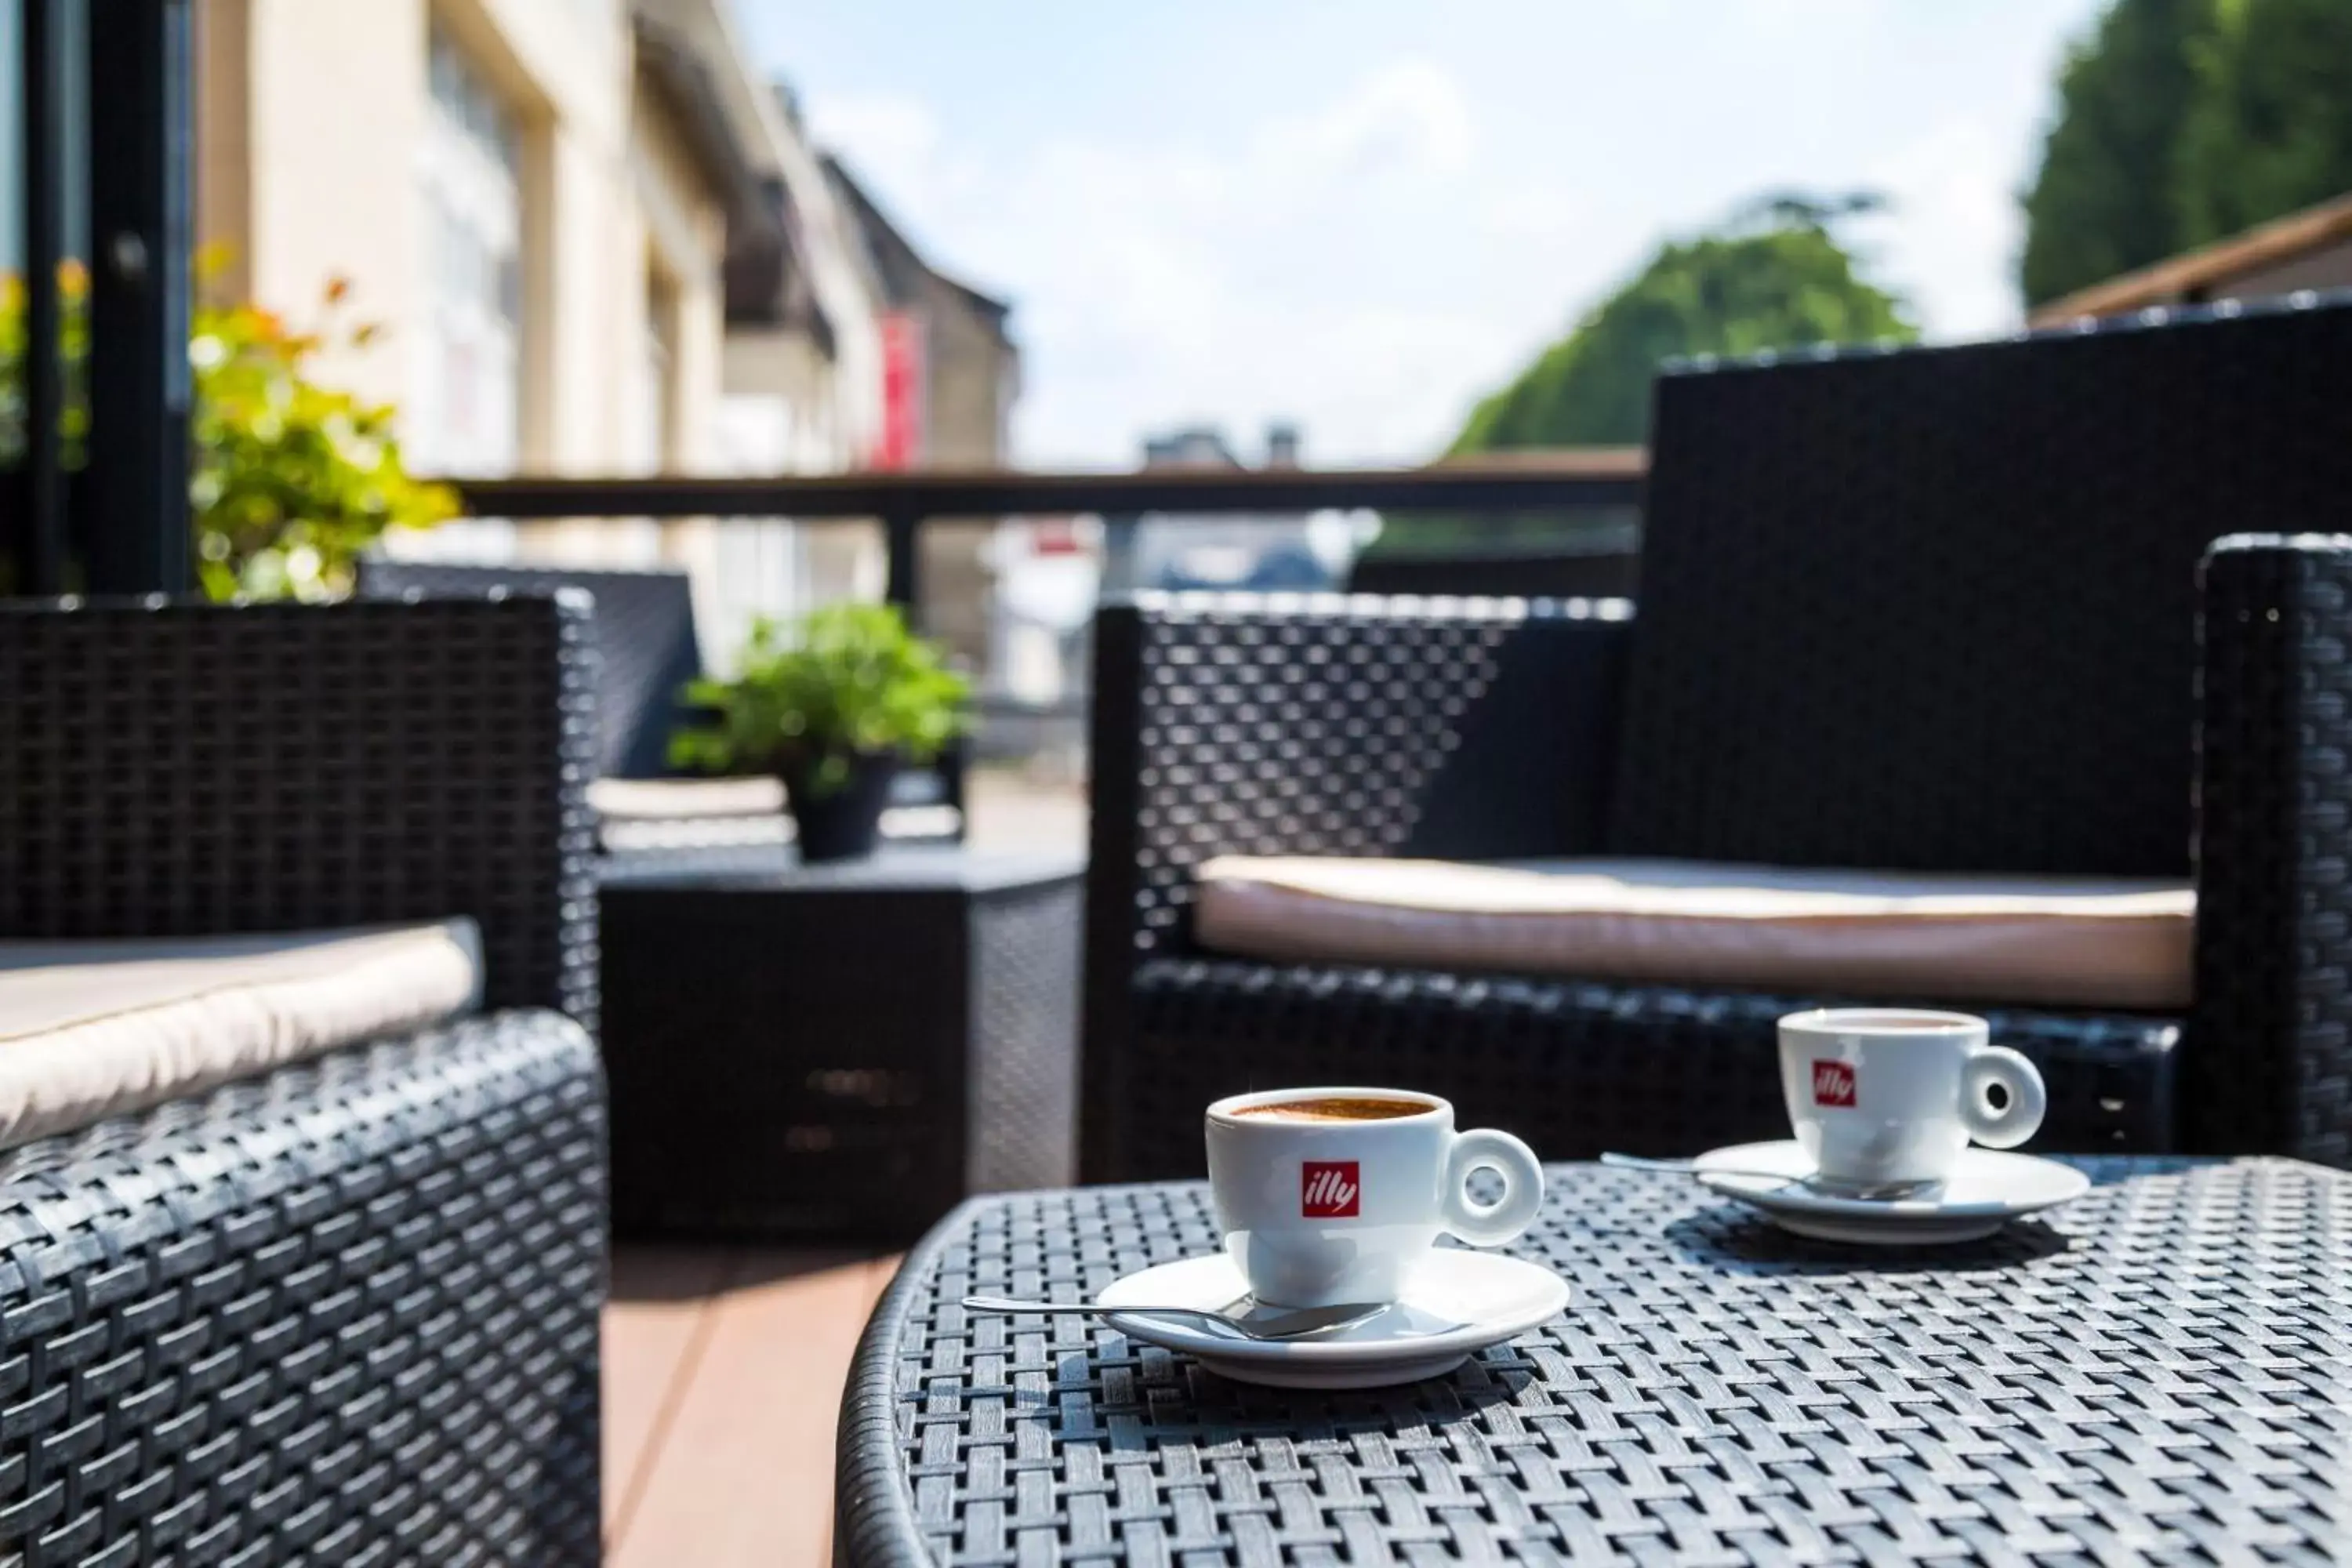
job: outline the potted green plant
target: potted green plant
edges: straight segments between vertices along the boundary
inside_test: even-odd
[[[945,664],[938,646],[911,634],[896,607],[845,603],[817,609],[785,628],[768,619],[755,621],[737,674],[730,679],[703,679],[688,686],[688,700],[711,715],[709,722],[685,728],[672,738],[670,756],[676,765],[727,773],[773,773],[782,780],[803,860],[821,861],[858,858],[873,852],[892,778],[903,763],[927,763],[968,726],[969,682]]]

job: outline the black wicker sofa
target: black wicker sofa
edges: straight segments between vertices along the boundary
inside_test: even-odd
[[[425,1032],[366,1040],[264,1075],[0,1153],[0,1557],[26,1563],[593,1563],[600,1530],[598,1311],[605,1287],[604,1096],[593,1038],[597,982],[592,830],[583,798],[594,712],[585,602],[519,599],[505,603],[225,608],[186,605],[0,606],[0,940],[166,938],[469,917],[479,932],[487,988],[481,1010]]]
[[[2352,500],[2352,305],[2304,299],[2280,308],[2155,316],[1985,344],[1684,368],[1658,383],[1638,604],[1158,598],[1105,609],[1098,628],[1081,1164],[1088,1180],[1147,1179],[1198,1171],[1198,1107],[1224,1092],[1285,1082],[1405,1083],[1449,1093],[1469,1121],[1514,1126],[1551,1159],[1615,1148],[1669,1154],[1786,1131],[1771,1043],[1778,1015],[1834,997],[1250,958],[1203,950],[1192,932],[1193,869],[1216,855],[1384,856],[1468,860],[1610,855],[1811,867],[2196,879],[2195,1004],[2172,1015],[1968,1004],[2042,1066],[2053,1103],[2038,1148],[2268,1152],[2352,1161],[2352,541],[2220,535],[2340,528]]]

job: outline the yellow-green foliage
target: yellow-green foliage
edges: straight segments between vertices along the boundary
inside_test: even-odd
[[[196,312],[189,348],[194,391],[191,499],[200,584],[211,597],[326,599],[350,592],[358,556],[389,528],[425,528],[457,513],[457,497],[445,487],[418,481],[406,473],[394,434],[394,409],[323,384],[312,374],[315,356],[333,345],[364,349],[380,337],[376,327],[344,321],[347,289],[341,281],[329,285],[317,330],[295,331],[276,315],[250,303],[203,306]],[[24,450],[25,298],[21,279],[8,278],[0,292],[0,463],[17,458]],[[60,271],[60,301],[68,401],[63,428],[68,467],[79,467],[88,418],[82,382],[88,346],[87,278],[77,265]]]

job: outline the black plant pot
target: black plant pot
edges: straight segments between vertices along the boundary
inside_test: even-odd
[[[807,863],[860,858],[871,855],[878,846],[880,819],[899,763],[896,753],[863,753],[852,759],[848,778],[828,794],[814,790],[814,764],[788,766],[781,774],[795,825],[801,858]]]

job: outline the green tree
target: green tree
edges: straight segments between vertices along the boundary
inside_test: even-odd
[[[2199,92],[2185,126],[2179,195],[2182,246],[2205,243],[2352,190],[2352,4],[2345,0],[2221,0],[2221,25],[2201,47]]]
[[[1879,205],[1869,195],[1824,199],[1784,194],[1760,198],[1718,233],[1664,245],[1636,276],[1614,290],[1511,383],[1477,404],[1449,451],[1452,456],[1514,448],[1634,444],[1646,438],[1652,383],[1662,360],[1708,353],[1737,355],[1825,342],[1852,343],[1916,336],[1897,299],[1864,279],[1829,229],[1834,219]],[[1554,540],[1570,531],[1622,528],[1633,520],[1600,511],[1570,518],[1546,512],[1527,514],[1392,513],[1385,517],[1377,549],[1394,550]]]
[[[2116,0],[2090,36],[2070,50],[2058,82],[2058,103],[2033,184],[2023,198],[2026,237],[2019,268],[2026,302],[2037,304],[2168,256],[2182,247],[2180,188],[2184,130],[2202,85],[2201,58],[2212,49],[2217,26],[2216,0]]]
[[[1651,384],[1660,361],[1703,353],[1739,354],[1824,342],[1859,342],[1915,336],[1899,300],[1858,276],[1852,258],[1820,220],[1826,209],[1775,198],[1758,228],[1751,220],[1726,233],[1665,245],[1635,278],[1617,289],[1515,380],[1477,405],[1451,449],[1456,454],[1519,447],[1637,443],[1646,437]]]

